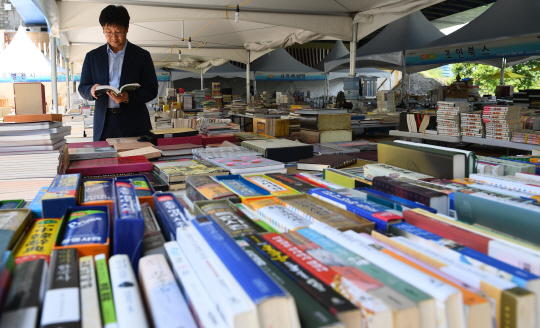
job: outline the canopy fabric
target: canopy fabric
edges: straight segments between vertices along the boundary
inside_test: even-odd
[[[374,68],[356,68],[355,71],[357,77],[375,77],[380,78],[391,79],[392,74],[389,72]],[[343,70],[335,71],[328,73],[328,80],[331,80],[339,78],[349,78],[349,69],[345,69]]]
[[[509,71],[505,71],[504,74],[504,79],[523,78],[525,78],[525,76]],[[499,72],[486,76],[483,78],[490,79],[500,79],[501,74],[500,70]]]
[[[255,72],[267,72],[274,73],[272,72],[289,73],[319,73],[320,71],[303,64],[295,59],[284,49],[277,49],[273,51],[268,53],[254,61],[251,65],[251,70]]]
[[[428,21],[420,10],[399,19],[389,24],[375,37],[363,46],[357,49],[356,58],[356,67],[379,67],[402,70],[404,65],[403,58],[403,53],[405,50],[414,49],[445,36],[432,23]],[[346,68],[349,64],[350,59],[347,55],[335,60],[324,63],[325,72],[342,69]]]
[[[246,78],[246,71],[240,68],[229,63],[219,66],[215,66],[210,68],[203,72],[203,79],[219,77],[226,78]],[[200,78],[200,73],[190,72],[180,70],[173,69],[171,72],[171,80],[176,80],[190,78]],[[250,79],[254,80],[254,76],[253,72],[250,72]]]
[[[342,0],[338,1],[318,0],[281,0],[249,1],[241,4],[238,24],[233,22],[237,2],[229,0],[187,0],[180,3],[175,0],[133,0],[113,2],[124,5],[130,14],[131,22],[128,40],[149,50],[155,62],[163,61],[171,49],[186,49],[188,39],[191,35],[194,47],[181,55],[204,57],[199,60],[207,60],[219,58],[246,63],[248,59],[246,45],[269,44],[273,46],[284,46],[293,41],[302,41],[302,36],[309,33],[313,37],[331,40],[339,39],[351,40],[353,33],[353,14],[359,25],[359,39],[388,23],[409,13],[443,1],[439,0]],[[109,0],[56,1],[52,0],[34,0],[42,3],[52,36],[61,39],[61,47],[71,62],[82,62],[87,51],[105,42],[98,21],[99,14],[106,5],[113,3]],[[259,55],[253,51],[250,56],[250,61],[254,61]],[[77,49],[73,46],[91,46]],[[174,57],[167,59],[171,62],[175,61]]]
[[[4,51],[0,53],[0,73],[16,73],[30,75],[51,75],[51,63],[36,46],[26,33],[24,28],[19,28],[13,39]],[[57,72],[65,72],[65,70],[57,66]]]
[[[349,51],[345,46],[341,40],[337,40],[334,45],[330,52],[316,65],[315,64],[314,68],[321,71],[324,71],[324,64],[331,61],[344,57],[349,55]]]
[[[498,0],[488,9],[475,19],[460,29],[442,38],[432,42],[424,46],[409,50],[406,55],[407,66],[412,65],[419,66],[431,64],[443,65],[460,62],[475,62],[500,67],[502,58],[506,58],[506,66],[512,66],[530,60],[538,58],[540,54],[540,40],[536,37],[540,31],[540,0]]]

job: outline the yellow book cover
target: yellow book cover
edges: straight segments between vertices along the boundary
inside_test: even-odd
[[[299,192],[285,185],[280,182],[267,177],[263,175],[247,175],[242,177],[246,178],[245,179],[266,190],[274,196],[279,196],[299,194]]]
[[[16,264],[19,264],[23,262],[41,259],[49,260],[52,249],[54,243],[54,239],[60,226],[61,219],[38,219],[33,221],[32,225],[15,251],[14,254]]]

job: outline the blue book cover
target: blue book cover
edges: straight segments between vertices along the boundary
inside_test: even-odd
[[[438,244],[446,247],[460,254],[459,259],[462,262],[474,266],[474,260],[490,266],[502,272],[496,274],[506,279],[505,273],[511,275],[511,281],[520,287],[527,289],[527,284],[529,280],[533,280],[540,279],[539,277],[531,273],[508,264],[472,249],[458,244],[452,241],[407,223],[399,223],[392,227],[406,232],[420,238],[433,241]]]
[[[185,210],[176,197],[171,193],[157,193],[153,195],[154,203],[154,210],[156,215],[156,219],[164,233],[166,241],[176,240],[176,229],[187,225],[189,221],[185,213]]]
[[[222,261],[230,272],[246,292],[256,305],[271,297],[286,297],[286,293],[256,264],[253,261],[231,237],[227,235],[223,229],[209,217],[201,216],[191,221],[198,231],[215,253]]]
[[[397,210],[402,211],[410,209],[415,209],[417,208],[425,210],[432,213],[437,213],[436,209],[411,201],[389,194],[374,189],[368,188],[357,188],[354,190],[358,190],[367,194],[368,195],[367,199],[374,202],[380,203],[381,205],[388,206],[388,205],[383,204],[383,202],[393,204],[392,208]]]
[[[33,219],[40,218],[42,218],[42,205],[41,201],[48,189],[48,187],[42,187],[37,194],[33,200],[28,206],[29,209],[31,209]]]
[[[309,191],[310,194],[316,197],[328,200],[333,204],[345,209],[370,221],[374,222],[376,230],[387,230],[389,223],[393,223],[398,222],[403,219],[402,217],[391,212],[390,213],[391,208],[383,206],[371,201],[351,198],[333,191],[322,188],[316,188]]]
[[[272,194],[270,192],[252,183],[239,175],[224,175],[222,176],[216,176],[215,179],[227,188],[241,197],[245,197],[268,196]]]

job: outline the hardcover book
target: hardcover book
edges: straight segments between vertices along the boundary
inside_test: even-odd
[[[187,176],[198,175],[216,176],[219,175],[228,175],[229,171],[205,161],[185,160],[178,160],[180,161],[160,162],[154,163],[154,171],[164,180],[170,182],[184,182]]]
[[[196,214],[203,215],[207,215],[211,217],[230,237],[235,238],[241,237],[251,234],[260,232],[261,230],[256,227],[251,221],[238,214],[236,207],[233,207],[232,204],[225,200],[219,201],[204,201],[196,203]]]
[[[332,168],[337,169],[349,166],[356,163],[357,159],[353,157],[345,155],[330,155],[321,155],[298,161],[297,169],[302,170],[309,170],[322,171],[326,168]]]
[[[161,155],[164,156],[172,156],[187,155],[191,155],[192,153],[192,149],[198,148],[202,148],[202,145],[199,145],[187,143],[187,144],[168,145],[162,146],[155,146],[153,147],[161,151]]]
[[[73,148],[69,149],[69,161],[76,160],[90,159],[107,158],[112,158],[117,157],[117,152],[114,148],[110,147],[102,147],[92,148],[87,147],[83,148]]]
[[[243,175],[244,178],[254,184],[266,190],[275,196],[299,194],[299,192],[277,181],[268,178],[264,175]]]
[[[151,146],[147,147],[145,147],[131,150],[123,151],[122,151],[118,153],[118,157],[122,157],[137,156],[141,155],[147,158],[147,159],[151,159],[160,157],[162,155],[160,150],[158,150]]]
[[[300,126],[302,129],[306,129],[318,131],[335,130],[349,130],[351,127],[351,114],[321,114],[317,115],[300,115]]]
[[[98,326],[101,326],[101,317],[97,283],[94,260],[92,256],[86,256],[79,258],[79,276],[80,284],[81,306],[81,328],[90,328]]]
[[[236,194],[226,188],[213,179],[209,176],[201,175],[196,176],[187,176],[185,182],[186,180],[186,192],[189,199],[194,202],[204,200],[215,200],[225,198],[236,197]]]
[[[317,188],[317,186],[308,183],[303,180],[296,177],[283,174],[275,173],[271,173],[269,174],[265,174],[266,176],[287,186],[301,193],[307,193],[310,189]]]
[[[376,177],[383,177],[381,176],[389,177],[394,179],[397,178],[404,177],[412,179],[423,179],[434,178],[428,175],[404,169],[390,165],[386,164],[365,164],[364,167],[364,176],[367,178],[372,180]]]
[[[310,130],[302,129],[300,133],[300,137],[299,140],[307,144],[330,143],[335,142],[348,141],[352,141],[353,136],[353,132],[350,130],[342,130],[320,131],[314,131]]]
[[[344,209],[329,203],[325,202],[307,194],[303,194],[301,195],[281,196],[277,198],[280,203],[294,212],[313,222],[321,221],[339,230],[351,230],[370,233],[375,227],[374,223],[358,216]]]
[[[313,157],[313,147],[314,146],[285,139],[270,139],[266,140],[243,141],[241,146],[257,152],[261,154],[266,158],[285,163],[297,161],[303,159]]]
[[[98,141],[94,142],[90,142],[74,143],[68,143],[68,149],[77,148],[91,148],[104,147],[108,147],[110,146],[108,142],[106,141]]]
[[[209,162],[213,164],[223,168],[227,170],[233,174],[237,174],[260,173],[258,172],[266,173],[278,171],[286,171],[285,166],[283,163],[268,159],[258,156],[234,156],[236,157],[217,158],[209,159]]]
[[[162,129],[150,130],[150,137],[155,138],[163,138],[184,137],[198,135],[198,131],[190,128],[185,127],[183,128],[178,128]]]
[[[112,158],[76,161],[71,163],[67,170],[67,174],[72,174],[79,173],[84,176],[93,175],[127,173],[145,171],[151,171],[152,167],[152,163],[148,161],[148,159],[143,156],[134,156],[130,157]]]
[[[153,144],[149,142],[130,142],[126,143],[122,143],[114,144],[113,146],[117,151],[118,152],[122,152],[134,150],[151,147],[153,146]]]
[[[202,147],[202,135],[195,135],[193,136],[183,137],[167,138],[163,138],[157,139],[157,145],[160,146],[174,145],[183,144],[190,144],[201,145]]]
[[[286,232],[309,226],[311,222],[278,203],[273,199],[266,198],[268,199],[255,199],[247,202],[247,206],[254,210],[262,220],[271,226],[276,230],[280,232]]]

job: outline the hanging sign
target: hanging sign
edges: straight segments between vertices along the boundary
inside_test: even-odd
[[[462,62],[471,62],[492,59],[499,59],[513,57],[521,57],[536,56],[540,55],[540,35],[529,36],[489,42],[440,48],[406,51],[406,66],[428,65],[437,64],[443,65]]]

